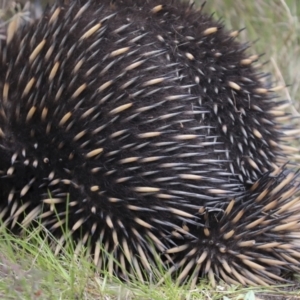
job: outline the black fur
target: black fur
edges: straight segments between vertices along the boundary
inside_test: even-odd
[[[68,220],[75,239],[90,237],[92,245],[100,241],[119,260],[126,243],[132,256],[145,254],[150,261],[154,258],[149,240],[155,245],[158,252],[164,252],[176,245],[190,244],[183,256],[190,257],[189,251],[206,238],[202,230],[210,226],[204,211],[218,212],[218,220],[232,199],[236,199],[237,210],[246,209],[251,198],[251,214],[258,209],[248,188],[265,173],[263,182],[273,181],[269,174],[279,158],[285,155],[278,145],[284,128],[272,113],[279,105],[252,65],[244,62],[250,55],[244,52],[248,45],[241,45],[224,29],[222,24],[185,3],[173,1],[104,1],[98,3],[92,2],[85,4],[87,9],[75,18],[83,4],[75,2],[69,6],[58,5],[48,9],[40,20],[19,30],[7,46],[2,44],[0,71],[0,202],[2,209],[2,217],[10,228],[36,208],[35,218],[43,214],[42,223],[55,234],[61,235],[53,205],[64,221],[67,197],[70,201]],[[290,237],[278,236],[279,243],[292,243]],[[194,256],[195,264],[204,250],[200,247]],[[124,270],[114,264],[114,271],[123,274]],[[268,195],[262,207],[275,199]],[[228,280],[214,269],[215,276]],[[147,269],[147,263],[141,258],[140,263]],[[200,272],[208,273],[204,264]],[[217,220],[213,228],[220,228]],[[181,256],[179,265],[185,266]],[[235,281],[243,281],[231,274]],[[142,62],[133,69],[133,63]],[[282,173],[278,179],[284,180]],[[15,214],[20,206],[20,214]],[[127,257],[130,264],[134,261]]]

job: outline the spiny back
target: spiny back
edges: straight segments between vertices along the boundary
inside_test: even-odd
[[[174,230],[188,234],[182,227],[188,224],[202,225],[197,216],[203,205],[212,210],[220,210],[226,207],[231,199],[242,194],[248,184],[259,178],[264,172],[272,170],[277,158],[284,154],[279,146],[283,128],[276,120],[276,116],[282,116],[279,104],[273,99],[272,88],[265,85],[251,63],[258,58],[245,53],[246,47],[234,41],[235,33],[229,33],[210,17],[181,2],[141,1],[101,1],[101,3],[89,2],[83,5],[74,3],[69,6],[56,5],[46,11],[40,21],[16,31],[11,40],[1,46],[0,83],[1,106],[0,123],[0,169],[2,173],[0,192],[3,215],[13,227],[18,220],[25,226],[41,213],[44,224],[55,232],[66,219],[66,197],[70,199],[68,220],[73,233],[80,233],[84,240],[103,241],[110,252],[119,243],[131,253],[149,250],[148,238],[153,240],[160,251],[173,243],[168,239]],[[63,219],[57,222],[53,204]],[[28,215],[22,220],[23,211]]]

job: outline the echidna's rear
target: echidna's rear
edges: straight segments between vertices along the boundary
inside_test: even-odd
[[[299,244],[298,224],[299,202],[291,197],[298,189],[295,177],[277,169],[276,164],[287,156],[280,146],[284,128],[276,118],[284,116],[279,102],[274,100],[272,88],[263,83],[262,77],[251,65],[258,57],[245,54],[245,47],[234,40],[236,33],[225,32],[221,24],[186,4],[164,1],[116,1],[112,4],[107,0],[100,3],[72,4],[68,6],[56,5],[46,11],[40,21],[19,30],[1,48],[0,81],[1,108],[0,121],[0,177],[1,217],[14,230],[18,221],[25,227],[40,217],[47,228],[60,238],[60,226],[67,221],[75,240],[92,243],[96,263],[102,265],[100,250],[101,243],[112,256],[108,263],[109,271],[124,275],[132,270],[142,277],[143,269],[150,271],[155,251],[162,254],[172,273],[180,266],[179,281],[185,280],[192,272],[195,279],[201,274],[208,274],[212,282],[218,279],[245,284],[271,283],[281,279],[282,270],[298,270]]]

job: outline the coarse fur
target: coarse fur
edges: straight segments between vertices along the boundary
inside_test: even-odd
[[[41,218],[43,225],[59,238],[62,234],[61,225],[67,222],[75,241],[92,245],[95,264],[102,265],[100,244],[112,255],[108,263],[109,272],[125,277],[132,271],[142,278],[143,269],[150,272],[151,264],[155,265],[155,252],[161,253],[162,263],[172,273],[178,272],[178,281],[184,281],[191,275],[195,284],[198,276],[207,274],[213,284],[220,278],[230,283],[255,284],[269,284],[282,279],[281,274],[285,270],[299,271],[299,241],[298,226],[299,200],[291,196],[298,191],[297,176],[276,166],[284,160],[288,160],[282,137],[286,128],[279,121],[279,117],[289,117],[281,110],[285,103],[274,100],[274,88],[266,84],[263,76],[252,65],[259,58],[246,53],[247,46],[234,41],[238,32],[229,33],[223,29],[223,25],[190,5],[176,1],[140,0],[109,1],[105,0],[54,6],[47,9],[41,19],[9,34],[10,38],[1,45],[0,70],[0,216],[10,229],[18,230],[17,222],[26,227],[37,218]]]

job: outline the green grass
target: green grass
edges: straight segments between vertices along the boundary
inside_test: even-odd
[[[76,257],[70,244],[59,256],[55,257],[50,247],[41,236],[38,230],[26,233],[21,237],[15,237],[9,234],[2,228],[0,232],[0,299],[28,299],[32,300],[49,299],[61,299],[65,300],[98,299],[152,299],[156,300],[169,299],[175,300],[194,299],[300,299],[300,289],[289,291],[288,286],[283,286],[263,288],[243,288],[239,286],[228,286],[220,283],[215,290],[203,279],[195,289],[190,290],[186,287],[176,287],[171,280],[167,280],[165,285],[157,287],[152,283],[143,283],[136,281],[130,283],[122,283],[116,278],[110,278],[106,273],[100,274],[95,271],[89,262],[84,248]],[[281,92],[281,97],[289,100],[293,105],[292,113],[297,117],[300,110],[300,4],[300,0],[257,0],[253,1],[239,0],[207,0],[205,12],[215,12],[215,17],[223,19],[226,26],[230,31],[245,28],[240,34],[239,40],[243,42],[255,41],[248,51],[249,55],[266,53],[261,59],[265,71],[273,74],[273,80],[278,84],[290,86]]]
[[[51,299],[55,300],[60,299],[66,300],[70,299],[87,300],[103,299],[107,300],[116,299],[137,299],[150,299],[157,300],[170,299],[174,300],[193,299],[256,299],[254,295],[287,295],[287,285],[265,288],[243,288],[239,286],[228,286],[221,284],[213,289],[204,278],[192,291],[187,286],[177,287],[170,279],[166,280],[165,284],[158,287],[153,283],[134,281],[128,283],[122,282],[117,278],[113,278],[106,273],[99,274],[89,261],[85,247],[74,255],[74,248],[70,241],[66,245],[63,251],[58,256],[54,256],[53,251],[46,240],[41,237],[42,227],[38,229],[26,232],[20,237],[16,237],[6,232],[2,226],[0,233],[0,299],[17,299],[32,300]],[[299,292],[293,290],[290,295],[296,297]],[[48,236],[52,243],[57,243],[54,239]]]

